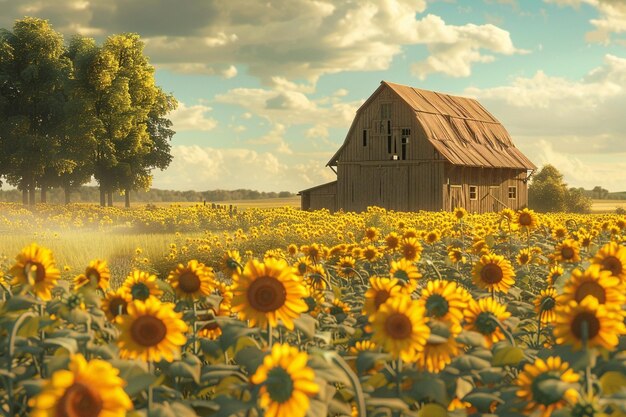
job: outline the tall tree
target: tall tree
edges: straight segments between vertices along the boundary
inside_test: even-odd
[[[4,53],[0,65],[4,77],[3,98],[6,102],[2,130],[8,157],[7,181],[23,191],[23,202],[35,203],[35,187],[45,176],[47,169],[54,169],[63,164],[63,153],[60,141],[64,117],[64,85],[72,65],[64,54],[63,38],[58,32],[54,31],[46,20],[28,17],[15,22],[12,32],[6,31],[2,33],[2,49],[11,53]]]
[[[529,200],[529,207],[541,212],[555,212],[562,211],[583,212],[589,210],[591,203],[579,190],[574,189],[568,189],[564,181],[563,176],[554,165],[547,164],[533,177],[528,190]]]

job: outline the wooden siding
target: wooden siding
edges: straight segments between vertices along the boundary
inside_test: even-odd
[[[501,210],[506,207],[516,210],[526,206],[528,201],[527,184],[523,181],[526,177],[526,171],[507,169],[481,168],[458,166],[446,164],[445,171],[445,181],[442,188],[443,204],[443,210],[453,210],[456,206],[463,207],[470,212],[482,213]],[[470,200],[470,186],[477,186],[477,196],[476,200]],[[516,187],[516,198],[509,198],[509,187]]]
[[[306,190],[300,192],[301,196],[301,210],[316,210],[325,208],[333,212],[337,210],[337,181],[325,184]]]

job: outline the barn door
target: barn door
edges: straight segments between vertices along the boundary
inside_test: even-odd
[[[490,196],[490,200],[488,206],[492,211],[497,212],[507,207],[504,203],[504,199],[501,191],[501,187],[497,186],[490,186],[489,189]]]
[[[464,207],[463,203],[462,192],[462,188],[463,187],[459,186],[452,185],[449,190],[450,194],[449,196],[450,206],[449,210],[451,211],[458,207]]]

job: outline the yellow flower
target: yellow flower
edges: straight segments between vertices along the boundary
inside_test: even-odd
[[[454,209],[454,216],[457,220],[461,220],[462,219],[467,215],[467,211],[463,208],[462,207],[458,207]]]
[[[232,311],[239,314],[240,319],[250,321],[250,326],[258,325],[262,327],[268,325],[277,326],[279,318],[286,327],[291,330],[294,328],[293,320],[308,309],[307,305],[303,299],[307,294],[306,288],[290,266],[283,260],[268,259],[264,264],[253,259],[247,263],[242,273],[235,273],[233,277],[234,283],[233,294],[234,294]]]
[[[520,265],[526,265],[532,262],[533,254],[530,249],[526,248],[522,248],[519,252],[516,258],[517,263]]]
[[[423,289],[419,301],[425,308],[425,316],[445,321],[460,323],[463,319],[464,315],[464,311],[467,307],[467,302],[462,288],[458,287],[456,283],[443,280],[431,280],[427,284]]]
[[[304,417],[309,409],[310,397],[319,392],[319,387],[314,381],[315,376],[313,370],[307,366],[308,356],[305,352],[299,352],[297,348],[284,344],[275,344],[272,348],[271,353],[267,355],[250,380],[253,384],[262,385],[259,392],[259,404],[264,410],[264,417]]]
[[[400,294],[402,290],[402,286],[398,285],[398,280],[394,278],[384,278],[373,276],[369,278],[370,287],[366,292],[364,296],[365,298],[363,310],[364,314],[372,316],[387,299]]]
[[[406,237],[401,240],[400,246],[400,250],[404,258],[410,261],[414,261],[415,262],[419,261],[421,254],[423,248],[419,242],[416,237]]]
[[[567,237],[568,233],[567,229],[565,227],[561,225],[556,225],[552,230],[551,234],[554,240],[558,241],[562,240]]]
[[[79,288],[87,284],[91,285],[94,288],[99,288],[105,291],[109,288],[110,271],[106,261],[100,260],[92,260],[86,269],[84,274],[79,275],[74,279],[75,288]]]
[[[426,233],[425,237],[425,241],[430,244],[433,244],[439,241],[441,237],[441,233],[437,230],[436,229]]]
[[[241,264],[242,260],[238,250],[229,250],[223,255],[222,260],[222,270],[226,276],[230,276],[235,273],[241,268]]]
[[[373,333],[372,340],[395,358],[400,358],[408,363],[415,360],[417,353],[423,351],[425,345],[430,334],[430,330],[426,323],[424,307],[406,295],[389,298],[371,318]]]
[[[538,225],[538,219],[536,213],[532,210],[527,209],[529,208],[525,208],[517,212],[516,223],[522,228],[526,228],[530,230],[535,229]]]
[[[466,329],[476,331],[480,333],[485,337],[485,341],[488,347],[491,347],[494,343],[504,339],[505,337],[497,322],[498,321],[501,323],[506,319],[511,316],[510,312],[506,311],[506,307],[488,296],[477,301],[471,300],[465,312],[466,325]]]
[[[413,262],[401,257],[398,261],[392,261],[390,268],[390,276],[399,280],[399,284],[403,286],[406,293],[410,293],[414,291],[417,286],[417,282],[422,276]]]
[[[127,307],[128,303],[132,301],[132,297],[127,293],[118,289],[116,292],[111,291],[107,292],[104,299],[103,299],[101,307],[109,321],[114,322],[116,316],[127,314]]]
[[[564,269],[563,268],[560,264],[556,264],[551,267],[547,278],[547,281],[549,285],[554,285],[557,278],[558,278],[564,273]]]
[[[582,349],[586,337],[588,347],[601,347],[611,350],[617,346],[619,336],[626,333],[621,312],[600,303],[595,297],[588,295],[581,302],[571,301],[567,304],[557,306],[554,334],[557,344],[572,344],[575,349]]]
[[[394,232],[390,232],[385,238],[385,245],[387,250],[392,251],[396,250],[399,246],[401,237],[396,233]]]
[[[571,278],[566,282],[561,296],[558,297],[559,303],[564,305],[573,300],[579,303],[588,295],[595,297],[600,304],[607,304],[619,310],[626,301],[624,294],[624,286],[619,278],[611,274],[611,271],[605,270],[601,270],[601,264],[591,264],[587,270],[583,272],[578,269],[573,270]]]
[[[133,300],[138,300],[145,301],[151,296],[158,298],[162,295],[162,291],[157,287],[156,276],[144,271],[137,270],[133,270],[127,277],[119,290],[124,293],[130,295]]]
[[[124,359],[128,358],[132,359],[139,358],[144,361],[156,361],[165,360],[170,362],[179,357],[182,345],[187,341],[184,334],[187,330],[187,326],[181,318],[183,314],[174,312],[174,305],[170,303],[163,303],[152,297],[144,301],[136,300],[128,304],[127,309],[128,314],[116,317],[116,321],[119,326],[121,333],[117,342],[120,349],[120,357]]]
[[[547,289],[541,291],[539,295],[534,299],[535,311],[540,315],[540,319],[542,323],[551,323],[555,321],[556,317],[557,294],[556,290],[552,287],[548,287]]]
[[[336,265],[338,275],[339,275],[345,278],[350,278],[356,275],[355,267],[356,265],[356,261],[354,257],[350,256],[341,257]]]
[[[619,278],[622,282],[626,284],[626,247],[625,247],[614,242],[609,242],[598,251],[592,259],[592,263],[601,265],[602,269],[610,271],[612,275]]]
[[[422,352],[417,355],[416,365],[421,369],[433,373],[437,373],[444,369],[452,360],[452,358],[458,355],[459,349],[456,339],[462,329],[459,323],[440,320],[429,320],[428,325],[431,332],[431,336],[427,341]]]
[[[526,402],[524,411],[530,414],[536,410],[540,411],[542,417],[550,417],[554,411],[564,407],[566,405],[577,402],[578,396],[577,390],[573,387],[568,389],[561,395],[556,395],[557,391],[548,389],[549,381],[571,383],[576,383],[579,379],[579,375],[572,370],[567,362],[562,362],[560,357],[548,357],[545,361],[538,357],[533,364],[528,363],[524,367],[523,371],[519,374],[515,383],[519,388],[516,395]]]
[[[195,260],[190,260],[186,266],[179,264],[175,270],[171,271],[168,277],[169,282],[175,290],[177,296],[182,299],[193,300],[204,296],[208,296],[213,290],[214,276],[213,269]]]
[[[106,361],[98,359],[92,359],[88,363],[81,354],[71,356],[69,370],[56,370],[50,379],[45,381],[41,392],[30,400],[29,404],[32,408],[30,417],[95,417],[99,416],[116,417],[125,417],[127,411],[133,408],[132,402],[124,390],[125,381],[119,377],[119,371]]]
[[[572,239],[565,239],[560,243],[556,246],[555,250],[554,257],[557,262],[579,262],[581,259],[579,255],[580,251],[580,246],[578,242]]]
[[[362,256],[367,260],[371,262],[376,261],[381,255],[379,251],[375,246],[371,245],[367,245],[367,247],[363,249]]]
[[[449,247],[448,250],[448,257],[452,263],[460,263],[458,262],[465,264],[467,260],[461,249],[462,248],[454,247]]]
[[[511,286],[515,283],[513,269],[509,261],[502,256],[494,254],[488,254],[482,256],[480,260],[474,265],[473,271],[473,281],[479,288],[483,288],[489,290],[506,293]]]
[[[14,277],[10,284],[15,285],[19,284],[28,286],[35,294],[39,298],[46,301],[51,299],[51,291],[55,286],[60,276],[60,272],[56,265],[51,251],[38,245],[33,243],[22,250],[16,257],[16,262],[10,270],[10,274]]]

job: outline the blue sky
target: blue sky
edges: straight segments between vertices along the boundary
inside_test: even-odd
[[[138,32],[146,44],[145,51],[156,68],[156,83],[179,99],[179,108],[170,115],[177,133],[172,142],[174,159],[168,170],[154,172],[154,187],[184,190],[251,188],[266,191],[296,191],[334,179],[334,174],[324,165],[342,143],[358,106],[378,87],[381,79],[431,90],[475,97],[505,125],[517,146],[539,166],[550,162],[563,172],[569,185],[591,188],[597,184],[616,192],[626,189],[626,0],[278,0],[264,1],[236,0],[0,0],[0,27],[10,28],[15,20],[27,15],[45,18],[67,38],[77,33],[94,37],[99,41],[116,32]]]

